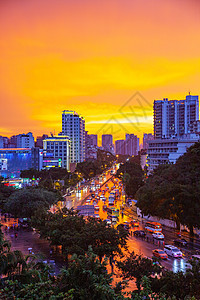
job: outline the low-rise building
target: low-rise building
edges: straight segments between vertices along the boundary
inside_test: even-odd
[[[148,172],[150,173],[152,172],[154,168],[161,164],[175,163],[178,158],[186,152],[189,147],[200,140],[200,136],[195,134],[188,134],[179,138],[163,139],[159,139],[153,140],[149,142],[149,146],[147,152],[147,160]]]
[[[43,140],[43,168],[59,167],[66,168],[68,171],[70,168],[70,140],[68,136],[64,136],[60,135],[62,136],[55,136],[49,137]]]
[[[38,148],[6,148],[2,148],[4,149],[0,149],[0,176],[2,176],[5,178],[19,178],[22,170],[26,170],[31,168],[39,170],[41,170],[42,166],[42,151]]]

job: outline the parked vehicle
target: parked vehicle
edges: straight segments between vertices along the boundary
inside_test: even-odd
[[[156,257],[163,259],[167,259],[168,257],[168,256],[163,250],[159,249],[156,249],[152,250],[153,255]]]
[[[164,239],[164,235],[160,232],[156,232],[151,235],[156,239]]]
[[[134,235],[138,237],[145,237],[146,236],[146,232],[142,230],[137,230],[133,232]]]
[[[165,245],[164,250],[166,254],[175,258],[179,258],[179,257],[181,258],[183,254],[182,253],[178,248],[172,245]]]
[[[188,242],[184,239],[177,239],[173,241],[175,245],[180,246],[186,247],[188,244]]]
[[[196,259],[194,260],[200,261],[200,255],[193,255],[192,254],[191,259]]]
[[[107,209],[107,205],[103,205],[103,210],[106,211]]]
[[[99,211],[99,206],[97,205],[95,205],[94,208],[95,211]]]

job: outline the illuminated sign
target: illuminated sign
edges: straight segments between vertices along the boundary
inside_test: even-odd
[[[7,166],[7,159],[0,159],[0,170],[3,171],[8,169]]]

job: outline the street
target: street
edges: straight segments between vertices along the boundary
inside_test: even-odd
[[[79,205],[84,204],[88,205],[93,204],[95,205],[95,216],[98,218],[109,221],[111,208],[118,214],[116,226],[119,224],[130,221],[138,217],[134,214],[126,213],[127,206],[125,206],[125,195],[121,181],[113,176],[110,169],[106,174],[90,181],[82,187],[75,188],[71,196],[66,196],[64,201],[58,204],[59,207],[75,208]],[[58,249],[50,247],[48,241],[41,239],[39,234],[34,231],[28,231],[25,229],[20,229],[17,233],[17,237],[15,237],[14,230],[12,228],[13,224],[17,224],[17,221],[12,218],[6,220],[2,217],[1,221],[3,225],[4,236],[12,242],[12,249],[19,249],[25,254],[30,254],[30,247],[33,254],[43,254],[43,260],[55,262],[55,271],[57,274],[59,269],[62,265],[62,259]],[[163,232],[165,237],[164,241],[159,241],[151,237],[147,239],[136,237],[132,234],[136,230],[144,230],[144,220],[140,220],[139,227],[129,227],[128,249],[130,253],[133,251],[137,254],[141,254],[149,258],[152,258],[152,250],[157,249],[163,249],[165,244],[173,245],[173,240],[177,238],[176,233],[169,228],[163,229]],[[190,249],[181,249],[183,253],[183,258],[175,258],[169,257],[166,261],[162,261],[162,266],[175,272],[180,271],[184,271],[190,266],[187,261],[191,254]],[[108,201],[109,195],[113,190],[118,190],[119,193],[114,202],[114,205],[110,206]],[[9,226],[10,230],[5,231],[5,226]],[[50,211],[54,212],[56,208],[53,206]]]

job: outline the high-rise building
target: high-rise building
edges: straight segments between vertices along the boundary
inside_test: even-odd
[[[97,159],[97,152],[98,148],[97,143],[97,135],[91,134],[89,135],[87,131],[86,130],[85,141],[85,158],[86,160]]]
[[[198,120],[196,121],[191,124],[190,123],[189,129],[190,133],[200,134],[200,120]]]
[[[137,135],[131,134],[126,134],[126,145],[125,154],[127,155],[134,156],[132,155],[137,155],[139,150],[139,137],[138,139]]]
[[[4,148],[4,143],[3,138],[4,137],[0,136],[0,149],[3,148]]]
[[[74,111],[70,111],[66,110],[62,112],[62,134],[69,137],[71,142],[70,158],[70,162],[73,163],[77,163],[81,162],[85,160],[85,120]]]
[[[116,155],[122,154],[120,155],[125,155],[126,143],[126,141],[124,140],[116,140],[115,143],[115,151]]]
[[[161,139],[165,138],[178,137],[183,135],[189,133],[189,125],[193,122],[199,119],[199,101],[198,96],[191,95],[187,95],[185,100],[168,100],[168,98],[164,98],[163,100],[155,100],[153,108],[154,110],[154,135],[155,139]]]
[[[110,134],[103,134],[102,137],[102,144],[103,150],[108,151],[113,153],[114,151],[113,140],[113,136]]]
[[[60,135],[62,136],[57,136],[47,137],[47,138],[43,140],[43,168],[60,167],[65,168],[69,171],[70,163],[70,141],[68,136],[66,136]]]
[[[93,134],[88,134],[87,130],[86,132],[85,139],[85,144],[87,147],[91,147],[92,146],[97,147],[97,135]]]
[[[30,148],[34,147],[34,138],[31,132],[30,132],[26,134],[20,134],[16,136],[16,138],[15,140],[14,137],[15,136],[12,137],[14,142],[14,140],[16,141],[16,147],[19,148]]]
[[[143,149],[147,150],[148,149],[149,141],[155,140],[154,139],[154,138],[153,134],[150,133],[146,134],[148,133],[144,133],[143,136]]]

